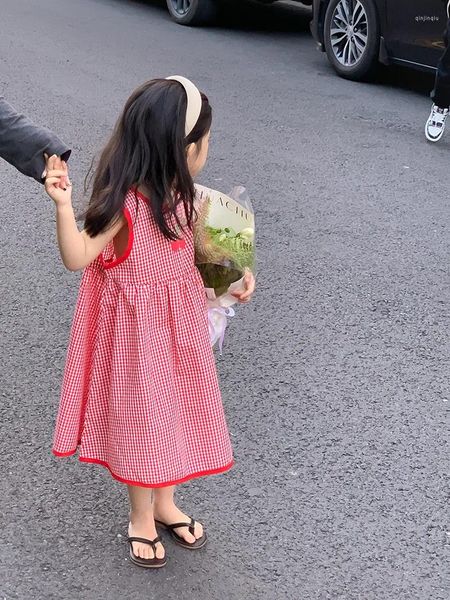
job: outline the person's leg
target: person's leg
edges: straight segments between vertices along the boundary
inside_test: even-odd
[[[157,533],[154,519],[152,503],[152,489],[128,485],[128,490],[131,508],[130,512],[129,537],[140,537],[153,540],[157,537]],[[149,559],[154,558],[154,553],[151,545],[134,542],[132,544],[134,554],[141,558]],[[159,541],[156,546],[156,558],[163,558],[165,554],[164,548]]]
[[[438,64],[436,78],[435,87],[431,95],[434,102],[428,119],[425,126],[425,134],[428,141],[433,142],[438,142],[444,134],[446,122],[449,113],[450,99],[450,18],[444,36],[444,40],[446,48]]]
[[[435,87],[431,95],[435,105],[443,109],[448,109],[450,106],[450,19],[449,19],[446,30],[444,34],[444,40],[446,49],[438,63],[437,68]]]
[[[153,503],[153,510],[155,519],[167,524],[182,523],[189,523],[190,518],[177,507],[174,501],[175,486],[166,486],[168,487],[157,488],[154,490]],[[197,539],[201,538],[203,534],[203,528],[201,524],[196,522],[195,526],[194,535],[189,532],[187,527],[177,528],[176,533],[185,539],[189,543],[193,543]]]

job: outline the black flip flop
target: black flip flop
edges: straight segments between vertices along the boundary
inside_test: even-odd
[[[135,564],[141,567],[146,568],[160,568],[166,566],[166,557],[162,558],[156,558],[156,544],[162,541],[158,535],[154,540],[150,540],[145,538],[137,537],[128,537],[127,540],[130,545],[130,560]],[[143,558],[139,557],[134,554],[132,544],[133,542],[137,542],[147,544],[151,546],[155,554],[154,558],[148,559]]]
[[[184,522],[180,523],[168,524],[162,522],[155,519],[156,525],[167,530],[169,534],[175,542],[179,545],[184,548],[196,550],[201,548],[205,545],[207,541],[207,537],[205,531],[201,538],[196,539],[196,541],[191,543],[187,542],[184,538],[175,532],[175,529],[182,527],[188,527],[190,533],[194,536],[195,526],[195,521],[192,517],[190,523],[186,523]]]

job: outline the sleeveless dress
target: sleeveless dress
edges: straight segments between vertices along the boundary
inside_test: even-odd
[[[134,190],[129,190],[123,211],[128,224],[128,245],[121,257],[116,257],[113,242],[84,270],[73,322],[54,437],[53,453],[57,456],[69,456],[79,450],[79,461],[101,464],[120,482],[147,487],[159,487],[181,483],[195,477],[223,472],[233,465],[232,451],[219,388],[214,357],[209,336],[206,300],[201,277],[194,263],[193,231],[185,230],[183,240],[172,242],[164,237],[155,223],[146,197]]]

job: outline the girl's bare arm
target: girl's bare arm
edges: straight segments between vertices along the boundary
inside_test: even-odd
[[[106,246],[119,232],[126,222],[123,215],[107,230],[94,237],[90,237],[84,230],[80,232],[77,226],[71,200],[71,193],[72,187],[70,183],[65,189],[58,187],[61,179],[68,176],[67,165],[56,156],[52,156],[47,161],[47,176],[45,182],[45,189],[56,205],[57,239],[63,263],[68,270],[75,271],[83,269],[96,259]]]

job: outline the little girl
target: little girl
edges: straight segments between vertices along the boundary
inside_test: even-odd
[[[156,529],[166,529],[173,541],[187,549],[200,549],[207,541],[202,525],[182,512],[174,502],[175,486],[194,477],[220,473],[232,468],[233,458],[209,336],[206,301],[201,277],[195,266],[192,228],[195,220],[193,177],[203,168],[207,158],[212,112],[207,98],[190,81],[180,76],[146,82],[131,95],[101,156],[96,172],[83,232],[79,232],[75,220],[66,164],[54,155],[47,160],[46,191],[56,204],[57,238],[64,265],[70,270],[84,270],[73,323],[52,452],[60,458],[79,452],[79,460],[105,466],[116,480],[127,484],[131,508],[128,535],[131,562],[143,567],[161,567],[166,564],[165,551]],[[239,301],[248,303],[255,288],[254,275],[246,274],[245,291],[237,296]]]

